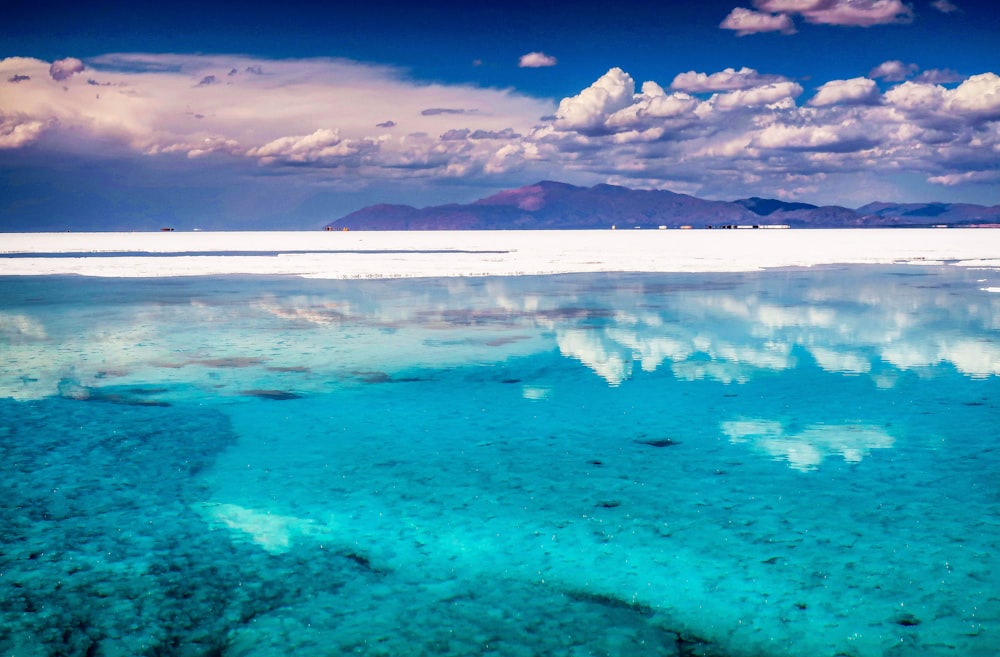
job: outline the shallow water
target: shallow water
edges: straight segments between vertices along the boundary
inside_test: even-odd
[[[339,282],[259,277],[114,280],[67,277],[0,278],[0,534],[0,653],[7,655],[476,655],[995,655],[1000,645],[1000,519],[1000,296],[996,271],[947,267],[828,267],[746,274],[650,274]]]

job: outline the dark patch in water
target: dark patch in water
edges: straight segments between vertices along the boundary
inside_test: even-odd
[[[384,571],[373,566],[369,557],[355,552],[350,552],[343,555],[347,559],[351,561],[366,571],[377,574],[382,574]]]
[[[626,610],[638,614],[643,617],[648,618],[653,616],[655,612],[652,607],[641,603],[627,601],[617,597],[605,594],[586,591],[567,590],[563,592],[567,597],[573,600],[591,603],[614,609]]]
[[[605,501],[600,501],[594,506],[602,508],[615,508],[621,505],[621,502],[618,500],[603,500]]]
[[[224,357],[226,358],[203,359],[189,361],[191,364],[195,364],[213,368],[230,369],[236,369],[249,367],[264,364],[265,359],[258,357]]]
[[[278,401],[301,399],[302,396],[293,392],[282,390],[255,389],[245,390],[240,392],[241,395],[255,397],[263,399]]]
[[[166,388],[148,388],[134,387],[130,387],[125,390],[130,394],[143,395],[149,395],[162,394],[170,391]]]
[[[304,366],[269,366],[264,369],[271,372],[290,373],[307,373],[311,372],[311,368]]]
[[[504,379],[500,381],[503,384],[516,384],[521,382],[521,379],[514,378],[510,378],[508,379]]]
[[[905,627],[911,627],[920,625],[921,621],[912,614],[905,612],[896,616],[893,620],[894,623]]]
[[[101,402],[115,404],[134,406],[155,407],[171,407],[170,403],[161,401],[146,399],[137,399],[113,393],[106,394],[92,394],[81,401]]]
[[[723,657],[723,653],[714,648],[711,642],[688,633],[681,632],[677,634],[676,645],[678,657]]]
[[[412,383],[416,382],[428,381],[432,378],[419,376],[403,376],[395,377],[385,372],[373,370],[353,370],[342,376],[342,378],[355,378],[366,384]]]
[[[393,379],[389,374],[379,371],[355,370],[350,372],[350,375],[359,379],[363,382],[369,384],[390,383]]]
[[[132,388],[108,390],[82,386],[75,382],[67,379],[60,382],[59,386],[60,396],[65,399],[86,402],[93,402],[113,404],[128,406],[151,407],[171,407],[170,403],[156,400],[130,396],[133,395],[150,395],[166,392],[166,389],[154,389]]]
[[[637,444],[646,445],[657,448],[661,448],[673,446],[681,444],[680,442],[667,438],[665,439],[639,440],[632,441]]]
[[[482,343],[486,346],[493,347],[498,347],[516,343],[528,339],[528,336],[507,336],[487,340]]]

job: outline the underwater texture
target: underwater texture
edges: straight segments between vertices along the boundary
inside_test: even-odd
[[[737,274],[594,274],[501,278],[340,281],[248,276],[132,279],[6,277],[0,286],[0,655],[50,655],[377,655],[990,656],[1000,652],[1000,297],[996,270],[940,266],[830,266]]]

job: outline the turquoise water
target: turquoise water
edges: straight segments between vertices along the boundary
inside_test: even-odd
[[[282,278],[93,279],[70,277],[0,278],[0,655],[438,655],[993,656],[1000,650],[1000,448],[1000,293],[1000,272],[952,267],[831,267],[746,274],[608,275],[338,282]]]

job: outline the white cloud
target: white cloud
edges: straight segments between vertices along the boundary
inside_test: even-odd
[[[912,7],[900,0],[754,0],[754,6],[765,12],[802,15],[809,23],[834,25],[867,27],[873,25],[909,22],[913,17]]]
[[[602,128],[610,115],[632,104],[636,84],[629,74],[617,67],[611,69],[589,87],[576,96],[563,99],[558,106],[555,124],[557,128],[566,130],[589,131]]]
[[[851,26],[869,27],[874,25],[910,22],[914,15],[911,7],[900,0],[835,0],[831,3],[826,3],[824,7],[811,11],[803,12],[803,16],[811,23]]]
[[[935,0],[930,4],[935,8],[943,13],[950,13],[954,12],[959,11],[958,7],[948,0]]]
[[[956,88],[949,90],[939,85],[916,82],[906,82],[886,92],[885,99],[893,105],[917,117],[932,117],[960,122],[964,119],[987,120],[1000,119],[1000,77],[992,72],[969,77]]]
[[[57,63],[59,82],[49,76],[50,63],[28,58],[0,59],[0,76],[22,75],[31,78],[0,98],[0,111],[3,117],[0,145],[7,148],[24,146],[48,131],[70,137],[85,135],[114,140],[140,152],[150,154],[179,153],[199,157],[213,152],[277,162],[316,163],[381,151],[397,165],[414,146],[404,135],[416,133],[441,134],[456,127],[470,130],[470,134],[524,134],[544,115],[553,113],[552,103],[504,91],[457,85],[428,84],[407,80],[400,70],[342,60],[263,60],[238,56],[118,54],[89,59],[88,79],[66,74],[81,68],[72,57]],[[386,143],[384,130],[374,127],[372,117],[392,116],[398,136]],[[341,141],[336,144],[319,144],[326,131],[336,131]],[[460,113],[426,111],[441,108],[462,108]],[[417,158],[426,163],[434,157]]]
[[[915,74],[920,69],[917,65],[912,63],[906,64],[899,60],[889,60],[877,66],[869,72],[868,77],[876,79],[883,79],[889,82],[897,82],[905,80]]]
[[[946,92],[948,110],[975,115],[984,119],[991,120],[1000,119],[1000,76],[993,73],[987,73],[972,76],[966,80],[954,90]]]
[[[968,183],[987,182],[996,182],[1000,181],[1000,172],[994,171],[966,171],[968,172],[956,173],[928,177],[929,182],[946,186],[954,186]]]
[[[717,108],[724,109],[747,108],[775,103],[785,99],[795,98],[804,91],[798,83],[785,81],[752,88],[734,91],[715,96],[712,101]]]
[[[902,110],[912,113],[930,113],[940,110],[946,100],[946,89],[940,86],[914,82],[905,82],[891,89],[884,94],[885,101]]]
[[[107,55],[86,61],[86,73],[55,81],[49,74],[50,62],[24,58],[0,59],[0,148],[9,153],[44,138],[48,149],[84,149],[89,144],[117,144],[149,157],[184,156],[211,163],[286,167],[296,176],[360,186],[388,180],[450,178],[500,185],[550,178],[582,183],[612,180],[625,185],[666,188],[712,198],[736,198],[768,192],[784,198],[857,205],[896,193],[888,174],[915,175],[945,186],[997,183],[990,175],[1000,150],[1000,77],[993,73],[974,75],[951,88],[918,79],[906,81],[881,94],[872,78],[827,81],[804,103],[802,85],[779,75],[765,75],[747,67],[710,73],[689,71],[674,76],[669,91],[653,80],[638,84],[626,71],[614,67],[582,91],[556,104],[503,90],[414,82],[395,69],[339,60],[264,60],[243,56]],[[877,68],[886,80],[896,72],[915,73],[907,64],[885,62]],[[25,79],[15,84],[1,82],[16,75]],[[198,86],[210,75],[216,83]]]
[[[737,7],[725,18],[719,27],[736,31],[739,36],[758,33],[779,31],[786,34],[792,34],[796,32],[792,16],[800,16],[810,23],[816,24],[869,27],[875,25],[910,22],[913,18],[913,8],[900,0],[754,0],[753,4],[756,10]]]
[[[781,32],[785,34],[791,34],[796,32],[792,18],[784,13],[775,15],[755,11],[740,7],[736,7],[722,22],[720,28],[734,31],[740,36],[766,32]]]
[[[556,57],[548,55],[543,52],[530,52],[520,57],[519,62],[519,67],[526,68],[530,68],[551,67],[556,65],[558,61]]]
[[[282,162],[293,163],[312,163],[341,164],[366,152],[377,150],[377,143],[369,140],[345,140],[340,137],[339,131],[332,129],[319,129],[307,135],[284,137],[272,141],[260,147],[250,149],[246,152],[246,156],[258,158],[264,163]]]
[[[761,130],[753,139],[751,144],[755,147],[776,150],[782,149],[818,152],[840,152],[859,149],[869,144],[861,138],[859,127],[855,125],[841,126],[799,126],[773,125]]]
[[[826,83],[819,88],[813,98],[809,101],[809,105],[820,106],[858,104],[871,104],[877,102],[879,97],[879,89],[873,80],[862,77],[846,80],[835,80]]]
[[[0,111],[0,149],[14,149],[22,147],[36,140],[44,132],[45,124],[41,121],[32,119],[22,116],[5,115]]]
[[[920,73],[915,79],[915,81],[933,84],[948,84],[962,81],[964,77],[956,71],[949,69],[929,69]]]
[[[68,79],[73,75],[83,71],[85,67],[82,61],[76,58],[69,57],[64,59],[54,61],[49,68],[49,74],[52,79],[58,81],[62,81]]]
[[[709,74],[693,71],[677,74],[671,84],[671,89],[693,93],[739,90],[788,80],[781,75],[764,75],[751,68],[744,67],[739,70],[728,68],[720,72]]]

